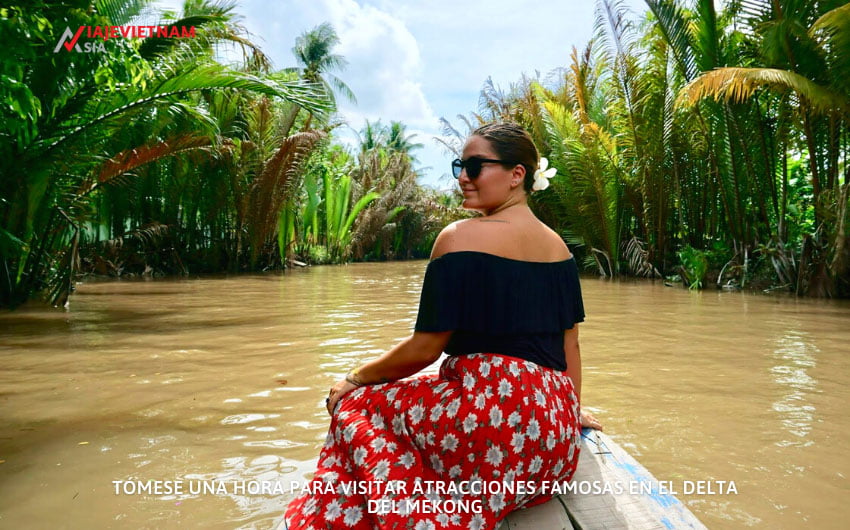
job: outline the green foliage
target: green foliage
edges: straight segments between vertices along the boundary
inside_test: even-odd
[[[699,289],[703,287],[705,276],[708,270],[709,262],[706,252],[691,247],[687,245],[677,253],[680,260],[682,274],[684,281],[689,287],[689,289]]]
[[[213,14],[195,13],[199,36],[142,57],[139,42],[128,38],[111,41],[107,53],[52,52],[66,26],[123,24],[149,2],[135,0],[87,2],[82,0],[68,5],[45,2],[3,8],[0,14],[3,34],[12,49],[0,61],[0,96],[3,102],[0,135],[0,228],[4,245],[0,272],[0,305],[17,305],[37,292],[45,292],[53,303],[64,304],[81,265],[81,254],[99,247],[103,238],[115,238],[155,221],[175,229],[195,223],[208,224],[204,216],[218,216],[205,237],[209,238],[223,226],[236,224],[236,259],[244,246],[241,234],[248,229],[251,179],[262,176],[263,160],[254,165],[257,170],[230,181],[231,189],[247,191],[232,217],[216,213],[212,197],[235,199],[214,189],[220,166],[208,186],[194,182],[195,169],[175,159],[213,153],[225,162],[232,154],[251,156],[252,144],[220,134],[218,115],[221,94],[261,94],[302,106],[315,113],[325,113],[331,105],[312,85],[299,82],[280,82],[258,71],[234,70],[213,61],[209,45],[225,27],[237,31],[224,12],[211,4],[192,4],[196,10],[213,9]],[[297,165],[299,147],[295,146],[264,178],[270,181],[292,173],[280,164]],[[200,247],[191,237],[178,243],[191,253]],[[175,270],[185,270],[175,249],[171,251]],[[266,244],[263,232],[253,232],[255,244]]]
[[[772,281],[798,293],[819,296],[850,296],[850,245],[847,234],[847,201],[850,194],[846,161],[850,156],[850,100],[847,44],[850,40],[850,9],[842,2],[772,2],[765,0],[725,3],[721,11],[713,0],[647,0],[651,13],[637,25],[631,21],[622,1],[597,0],[596,36],[581,52],[574,48],[569,65],[550,74],[545,84],[523,77],[505,92],[486,80],[474,121],[513,120],[528,128],[541,151],[559,171],[549,188],[530,199],[538,214],[577,247],[586,264],[606,276],[628,270],[635,274],[668,277],[684,269],[690,287],[704,286],[707,267],[745,284],[749,278]],[[444,120],[447,136],[460,134]],[[455,141],[444,141],[446,148],[457,150]]]

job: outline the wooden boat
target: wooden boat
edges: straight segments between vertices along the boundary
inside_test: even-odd
[[[512,513],[501,524],[497,530],[558,530],[581,529],[631,529],[638,530],[661,529],[702,529],[706,528],[674,495],[665,492],[665,488],[642,466],[622,448],[602,432],[584,429],[582,435],[582,448],[577,469],[572,482],[576,490],[559,494],[549,502]]]

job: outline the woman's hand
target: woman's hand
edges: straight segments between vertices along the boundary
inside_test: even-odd
[[[581,427],[584,428],[586,427],[598,430],[603,430],[601,423],[589,412],[582,410],[580,412],[580,417]]]
[[[359,387],[343,378],[331,387],[329,393],[328,398],[326,398],[326,406],[329,414],[333,415],[333,411],[337,403],[344,395]]]

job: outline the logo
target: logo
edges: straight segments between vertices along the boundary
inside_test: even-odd
[[[195,38],[195,26],[79,26],[75,34],[68,26],[66,28],[54,49],[54,53],[59,53],[63,48],[68,52],[87,53],[107,51],[104,43],[110,39],[127,38]],[[80,44],[79,39],[83,36],[89,40]]]
[[[65,47],[69,53],[73,48],[77,52],[82,52],[82,50],[78,44],[76,44],[80,36],[83,32],[85,26],[80,26],[75,34],[73,34],[68,26],[62,35],[54,50],[54,53],[58,53],[61,47]],[[64,42],[70,38],[70,42]]]

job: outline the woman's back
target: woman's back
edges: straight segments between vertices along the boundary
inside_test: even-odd
[[[571,253],[560,237],[550,228],[541,222],[527,210],[507,215],[468,219],[456,222],[444,229],[435,242],[432,258],[451,252],[466,251],[482,252],[521,261],[538,262],[557,262],[571,258]]]

